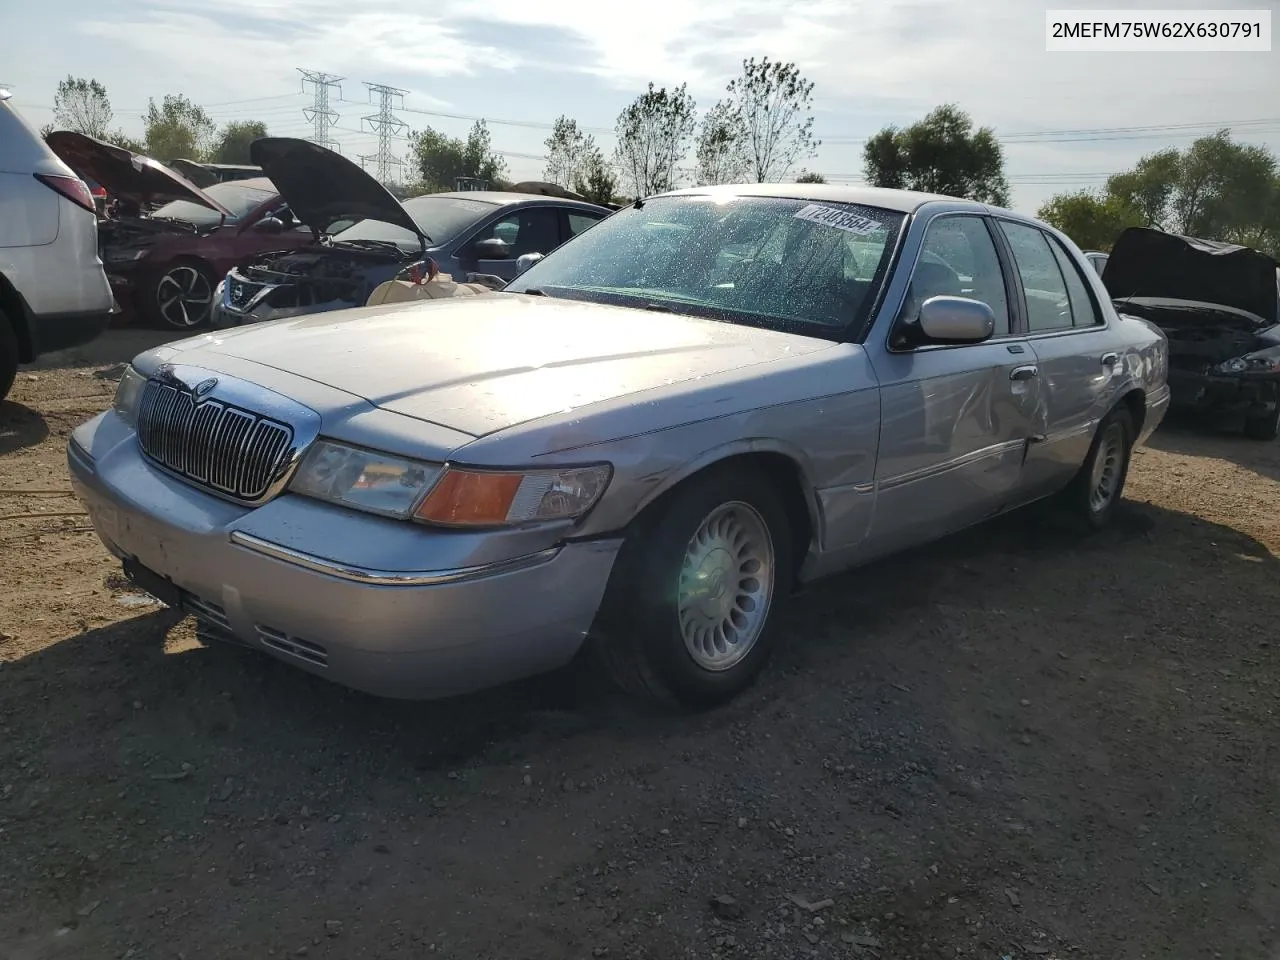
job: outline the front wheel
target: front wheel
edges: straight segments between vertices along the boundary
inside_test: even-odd
[[[710,706],[730,700],[754,681],[774,647],[780,608],[788,593],[792,571],[792,535],[785,508],[769,479],[758,472],[720,469],[691,480],[634,530],[621,550],[606,594],[597,649],[611,677],[627,692],[690,707]]]
[[[1277,400],[1270,413],[1246,418],[1244,425],[1244,434],[1247,438],[1260,441],[1274,441],[1280,434],[1280,400]]]
[[[1086,459],[1072,483],[1065,492],[1065,506],[1086,530],[1100,530],[1110,522],[1121,498],[1130,462],[1134,433],[1132,417],[1126,409],[1120,407],[1113,410],[1101,421]]]
[[[158,277],[152,289],[150,308],[156,318],[167,327],[182,330],[192,330],[204,325],[209,319],[213,302],[214,281],[207,268],[196,262],[180,262],[171,266]]]

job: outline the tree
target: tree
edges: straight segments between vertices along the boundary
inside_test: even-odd
[[[1143,216],[1144,226],[1158,226],[1165,223],[1168,217],[1170,205],[1179,175],[1180,155],[1178,149],[1170,148],[1141,158],[1132,170],[1109,177],[1106,187],[1107,194],[1118,198],[1137,209]]]
[[[696,146],[696,179],[699,185],[713,185],[737,182],[746,178],[743,123],[732,101],[723,100],[718,102],[704,115]]]
[[[686,155],[695,127],[695,104],[683,84],[669,92],[665,88],[655,89],[651,82],[647,91],[620,113],[616,125],[616,161],[624,181],[637,196],[647,196],[671,189],[676,181],[676,166]]]
[[[1037,217],[1065,233],[1081,248],[1109,251],[1121,232],[1129,227],[1145,225],[1143,212],[1121,197],[1087,190],[1054,196],[1037,211]]]
[[[581,131],[575,121],[561,114],[554,123],[552,133],[544,142],[547,152],[547,159],[544,175],[544,180],[570,189],[577,178],[583,160],[594,147],[594,139]]]
[[[935,108],[922,120],[903,129],[889,126],[870,138],[864,146],[864,173],[873,186],[916,190],[966,198],[1001,206],[1009,205],[1009,188],[1003,172],[1003,153],[991,128],[983,127],[974,132],[971,118],[952,103]]]
[[[106,139],[113,113],[105,87],[95,79],[74,77],[69,75],[59,83],[52,102],[56,128],[69,130],[100,139]]]
[[[457,177],[484,180],[495,186],[505,173],[506,165],[504,158],[494,152],[491,143],[491,135],[484,121],[475,121],[465,140],[448,136],[430,127],[411,135],[410,145],[422,182],[414,187],[418,193],[453,191]]]
[[[267,125],[260,121],[232,121],[225,126],[219,136],[217,144],[210,153],[211,162],[225,164],[247,164],[251,162],[249,151],[250,145],[254,140],[267,136]]]
[[[812,137],[813,119],[811,113],[813,83],[804,79],[794,63],[771,62],[766,56],[759,63],[753,58],[743,61],[743,74],[729,83],[727,91],[730,108],[726,116],[737,119],[740,125],[739,147],[748,172],[758,182],[781,180],[798,160],[813,157],[820,142]]]
[[[1133,168],[1109,177],[1101,201],[1130,210],[1137,223],[1173,232],[1248,245],[1274,256],[1280,256],[1280,160],[1265,148],[1233,142],[1227,129],[1198,139],[1183,151],[1171,147],[1140,158]],[[1067,197],[1054,197],[1045,208],[1071,210]]]
[[[144,120],[144,136],[147,155],[162,162],[182,159],[203,160],[217,127],[204,110],[180,94],[166,94],[160,106],[150,99]]]
[[[818,173],[805,171],[800,174],[796,179],[796,183],[819,184],[826,184],[827,182],[824,176]]]
[[[618,186],[618,180],[598,148],[592,147],[584,156],[572,190],[584,197],[587,201],[603,205],[611,203]]]

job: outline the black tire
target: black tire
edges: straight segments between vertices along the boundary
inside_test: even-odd
[[[214,291],[217,283],[207,265],[199,261],[186,259],[173,262],[156,275],[145,288],[143,307],[147,316],[155,323],[167,329],[195,331],[208,325],[211,315]]]
[[[1259,441],[1274,441],[1280,433],[1280,399],[1270,413],[1254,417],[1250,417],[1245,420],[1243,432],[1247,438]]]
[[[714,706],[734,698],[754,681],[772,653],[781,612],[793,585],[793,534],[785,507],[774,485],[759,470],[718,468],[692,478],[637,522],[618,555],[603,605],[595,647],[608,674],[624,691],[642,698],[695,709]],[[749,575],[749,566],[739,566],[739,590],[742,584],[758,583],[767,599],[762,625],[740,661],[716,671],[699,664],[686,646],[678,612],[679,585],[685,555],[702,524],[723,507],[748,527],[759,521],[772,546],[772,573],[769,587]]]
[[[18,367],[20,350],[16,332],[11,322],[4,312],[0,310],[0,403],[6,398],[14,383]]]
[[[1101,530],[1110,523],[1121,499],[1130,463],[1135,432],[1132,418],[1128,410],[1122,406],[1114,409],[1100,422],[1087,456],[1080,470],[1064,493],[1064,505],[1072,519],[1085,531]],[[1118,461],[1112,464],[1111,493],[1104,501],[1094,497],[1097,486],[1094,476],[1094,470],[1099,458],[1110,455],[1115,456]],[[1114,439],[1119,443],[1118,451],[1110,444]]]

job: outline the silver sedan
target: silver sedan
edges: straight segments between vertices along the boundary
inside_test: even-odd
[[[753,681],[776,644],[780,609],[798,585],[930,540],[1050,496],[1087,531],[1105,526],[1120,499],[1132,449],[1156,429],[1168,406],[1166,339],[1149,323],[1117,314],[1082,252],[1052,227],[1005,210],[945,197],[884,190],[788,184],[688,189],[642,200],[583,232],[494,294],[331,313],[188,339],[140,354],[122,378],[113,408],[76,429],[68,447],[70,473],[103,541],[142,588],[210,623],[216,632],[356,689],[414,699],[463,692],[559,667],[589,644],[623,688],[694,706],[724,701]]]

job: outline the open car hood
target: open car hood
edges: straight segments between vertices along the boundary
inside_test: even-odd
[[[109,143],[73,131],[56,131],[48,134],[46,140],[51,150],[79,176],[95,181],[111,195],[143,205],[166,203],[175,200],[185,200],[203,205],[228,218],[234,217],[230,211],[194,184],[160,162]]]
[[[389,191],[356,164],[337,153],[304,139],[281,137],[267,137],[254,140],[250,146],[250,159],[274,184],[297,218],[312,229],[323,233],[336,221],[368,219],[384,222],[406,229],[424,240],[428,240],[406,210]]]
[[[1124,231],[1114,245],[1102,276],[1103,283],[1114,301],[1134,299],[1167,310],[1173,301],[1218,306],[1252,315],[1264,326],[1280,322],[1280,287],[1276,261],[1265,254],[1247,247],[1171,234],[1149,228],[1133,227]]]

